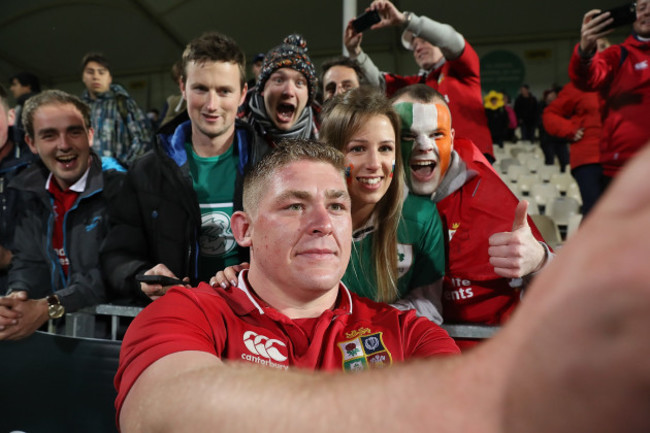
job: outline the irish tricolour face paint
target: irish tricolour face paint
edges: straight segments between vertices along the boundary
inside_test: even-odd
[[[403,159],[410,168],[408,178],[410,187],[416,194],[429,195],[433,193],[448,169],[453,142],[453,131],[451,127],[451,119],[448,108],[442,103],[427,104],[403,102],[394,105],[402,120],[402,130],[401,139]]]

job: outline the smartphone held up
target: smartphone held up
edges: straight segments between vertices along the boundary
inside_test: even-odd
[[[356,33],[361,33],[369,29],[373,25],[381,21],[381,18],[378,12],[374,10],[372,10],[363,13],[356,18],[352,21],[352,26]]]
[[[607,10],[603,11],[602,13],[595,16],[599,16],[607,12],[609,12],[613,22],[607,26],[604,30],[614,29],[621,26],[633,24],[636,19],[636,2],[632,2]]]

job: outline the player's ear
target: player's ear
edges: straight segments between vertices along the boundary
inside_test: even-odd
[[[231,230],[238,244],[243,247],[250,247],[252,244],[251,240],[252,232],[252,227],[251,220],[250,216],[246,213],[242,211],[236,211],[231,217]]]
[[[185,101],[187,101],[187,97],[186,95],[187,91],[186,86],[186,82],[181,79],[179,81],[179,86],[181,93],[182,96]]]
[[[240,98],[239,105],[242,105],[245,101],[248,90],[248,86],[247,83],[244,83],[244,84]]]
[[[10,126],[14,126],[16,122],[20,122],[20,119],[16,119],[15,113],[15,109],[14,108],[10,108],[7,112],[7,118],[8,120],[7,125]]]
[[[38,154],[38,148],[37,148],[33,139],[29,134],[26,134],[24,137],[25,141],[27,144],[32,153],[36,155]]]
[[[450,132],[451,140],[451,151],[453,151],[454,142],[455,134],[455,129],[453,128],[452,127]]]

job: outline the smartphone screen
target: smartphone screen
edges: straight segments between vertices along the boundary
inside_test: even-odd
[[[358,34],[368,29],[373,25],[379,22],[382,19],[377,11],[371,10],[373,11],[368,11],[362,14],[355,19],[352,23],[354,29]]]
[[[636,3],[633,2],[613,8],[603,12],[610,12],[610,16],[614,21],[609,25],[605,29],[605,30],[631,24],[636,20]]]

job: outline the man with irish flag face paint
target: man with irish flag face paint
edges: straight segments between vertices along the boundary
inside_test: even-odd
[[[529,275],[540,270],[552,254],[532,221],[527,216],[527,201],[519,202],[471,140],[455,136],[450,112],[441,94],[424,84],[417,84],[403,88],[394,95],[393,103],[402,120],[401,147],[411,193],[430,197],[437,205],[440,216],[447,231],[448,256],[443,285],[443,318],[446,323],[467,323],[497,325],[505,322],[518,304]],[[457,340],[462,350],[477,343],[465,340]]]
[[[408,162],[410,166],[410,184],[412,191],[418,195],[431,195],[436,191],[449,167],[453,148],[454,130],[451,126],[451,118],[449,110],[445,104],[440,102],[428,104],[409,102],[400,102],[394,105],[402,120],[402,132],[401,136],[403,161]]]

